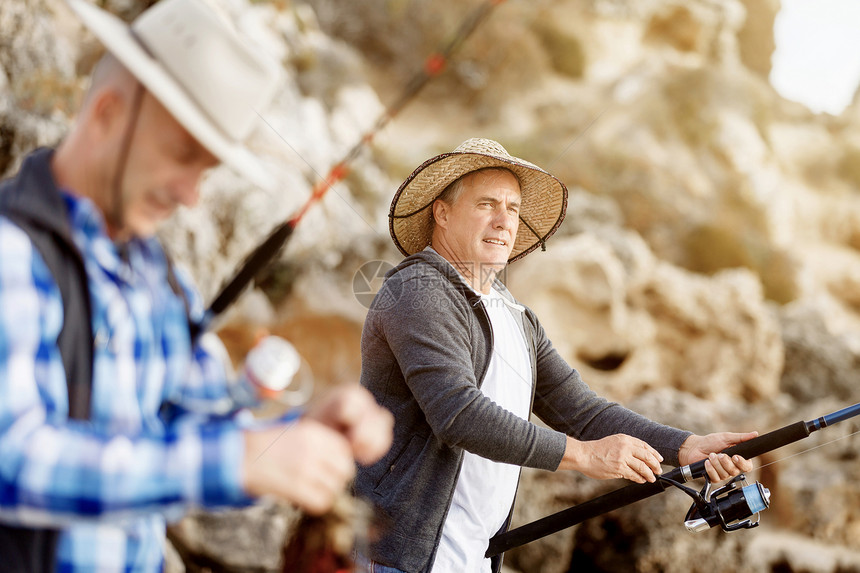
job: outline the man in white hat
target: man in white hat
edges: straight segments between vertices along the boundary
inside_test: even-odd
[[[189,321],[201,319],[202,306],[189,282],[173,270],[153,232],[180,205],[195,205],[201,175],[222,161],[257,184],[272,187],[273,179],[243,144],[278,87],[278,66],[249,46],[202,0],[162,0],[129,26],[83,0],[68,0],[74,11],[107,48],[72,130],[56,149],[39,149],[26,158],[18,174],[0,189],[0,571],[161,571],[167,518],[177,518],[190,506],[232,506],[250,503],[257,495],[274,495],[315,513],[326,511],[354,474],[355,461],[366,464],[377,460],[390,445],[392,417],[361,387],[342,389],[290,424],[251,430],[224,403],[238,395],[227,381],[224,364],[190,337]]]
[[[554,349],[533,312],[516,301],[496,276],[507,265],[541,246],[560,226],[566,210],[567,190],[558,179],[527,161],[512,156],[494,140],[470,139],[451,152],[430,159],[413,172],[395,193],[390,212],[391,237],[406,258],[389,273],[367,316],[362,337],[362,382],[395,417],[394,443],[379,463],[358,470],[354,489],[384,513],[382,533],[368,553],[376,571],[483,573],[499,569],[502,561],[484,558],[490,537],[508,527],[521,466],[553,470],[575,470],[597,479],[624,478],[639,483],[654,482],[663,462],[687,464],[705,457],[709,477],[716,482],[752,468],[746,459],[713,454],[757,434],[720,433],[700,436],[656,423],[595,395]],[[531,412],[541,418],[550,428],[529,422]]]

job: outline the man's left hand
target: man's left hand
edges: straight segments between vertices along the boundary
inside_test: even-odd
[[[719,452],[737,444],[758,436],[758,432],[738,433],[723,432],[709,434],[704,436],[694,435],[689,436],[681,446],[678,456],[681,465],[687,465],[706,458],[705,467],[710,482],[719,482],[742,473],[751,471],[753,467],[752,462],[738,455],[730,456]]]
[[[390,448],[393,438],[394,417],[388,410],[378,405],[372,393],[357,384],[344,384],[330,391],[318,402],[308,409],[306,416],[316,420],[340,432],[348,441],[353,450],[354,460],[363,465],[369,465],[379,460]]]

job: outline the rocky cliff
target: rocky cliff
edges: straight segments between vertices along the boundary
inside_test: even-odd
[[[399,182],[420,162],[473,136],[497,138],[512,152],[555,172],[572,190],[567,219],[547,248],[508,268],[506,282],[540,317],[559,350],[598,392],[658,420],[702,433],[726,429],[766,431],[800,419],[809,419],[859,400],[860,327],[860,101],[839,116],[817,115],[780,97],[767,83],[777,0],[537,0],[500,2],[441,74],[351,163],[351,172],[312,209],[278,262],[225,318],[220,331],[238,358],[259,325],[290,338],[304,355],[320,387],[358,378],[358,339],[365,308],[354,294],[356,271],[370,261],[399,259],[387,235],[387,205]],[[177,259],[190,268],[208,298],[266,232],[302,204],[315,184],[372,125],[430,53],[442,46],[480,1],[365,0],[361,2],[266,0],[219,0],[245,30],[283,62],[292,79],[279,95],[256,144],[283,175],[283,193],[267,196],[219,169],[205,183],[200,207],[179,213],[161,233]],[[680,525],[690,499],[673,491],[508,553],[507,566],[511,571],[860,571],[857,423],[848,422],[760,460],[756,475],[774,494],[758,530],[728,534],[712,530],[692,536]],[[0,8],[0,172],[11,173],[27,149],[54,143],[64,135],[97,52],[95,42],[81,30],[60,0],[5,0]],[[239,570],[277,568],[277,543],[296,520],[290,509],[264,506],[247,511],[186,519],[176,531],[191,549]],[[514,524],[523,523],[620,486],[566,474],[524,471]],[[101,4],[130,19],[146,2],[107,0]],[[822,448],[789,458],[816,444]]]

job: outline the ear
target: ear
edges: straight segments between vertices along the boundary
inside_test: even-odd
[[[102,141],[116,136],[116,134],[121,134],[124,128],[127,109],[127,102],[119,90],[112,87],[107,86],[94,94],[88,111],[89,115],[88,123],[91,127],[91,137]]]
[[[435,199],[432,205],[432,214],[436,225],[442,228],[446,228],[448,215],[449,213],[450,207],[443,199]]]

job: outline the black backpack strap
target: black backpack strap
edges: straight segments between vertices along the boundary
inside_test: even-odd
[[[88,288],[88,281],[83,262],[75,249],[28,218],[16,212],[0,209],[1,212],[28,234],[34,246],[38,249],[60,290],[63,304],[63,325],[58,340],[68,386],[69,418],[84,420],[89,419],[91,394],[93,361],[93,338],[91,318],[91,306]]]
[[[0,573],[53,573],[56,569],[56,554],[59,531],[50,529],[38,529],[22,528],[0,525]]]
[[[63,325],[58,341],[66,375],[69,404],[69,418],[88,419],[90,411],[93,345],[89,298],[86,276],[78,257],[64,253],[64,249],[51,235],[28,220],[0,210],[5,215],[28,233],[34,246],[38,249],[55,279],[61,292],[64,312]],[[57,529],[19,527],[0,525],[0,573],[16,573],[20,572],[49,573],[55,571],[57,545],[60,533]]]
[[[35,152],[26,158],[17,178],[0,184],[0,212],[27,233],[35,247],[40,253],[60,290],[63,307],[63,325],[58,341],[67,381],[70,418],[84,420],[89,419],[92,388],[94,346],[88,278],[82,257],[72,241],[68,223],[66,207],[50,172],[49,163],[52,151],[45,149]],[[56,546],[59,536],[58,530],[6,526],[0,525],[0,573],[53,573],[56,563]],[[191,321],[189,302],[175,275],[172,263],[168,258],[168,281],[172,289],[184,302],[193,344],[200,327]]]
[[[72,238],[67,206],[54,178],[51,167],[53,149],[41,148],[26,157],[16,177],[0,184],[0,212],[26,232],[44,260],[61,292],[64,317],[58,343],[63,361],[69,393],[69,417],[79,419],[89,418],[93,363],[93,339],[88,281],[83,260]]]
[[[64,202],[57,191],[48,166],[51,150],[39,150],[26,159],[17,178],[0,184],[0,215],[4,215],[26,232],[49,268],[61,293],[64,314],[63,325],[58,341],[67,381],[70,419],[89,419],[93,363],[93,342],[88,282],[82,258],[70,239]],[[45,528],[41,529],[0,525],[0,573],[54,573],[56,565],[56,553],[59,531]]]

